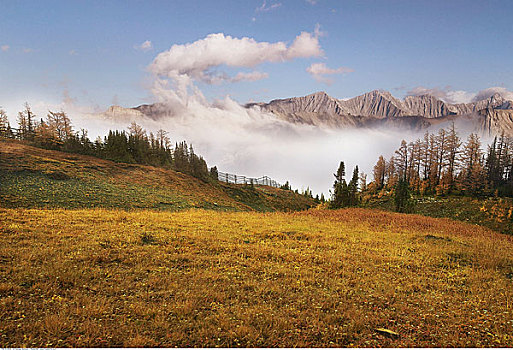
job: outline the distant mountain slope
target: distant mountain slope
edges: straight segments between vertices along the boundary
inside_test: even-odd
[[[290,122],[332,127],[371,127],[387,125],[402,128],[412,128],[416,129],[428,127],[434,123],[438,123],[445,118],[452,117],[466,116],[468,120],[474,119],[475,127],[487,133],[494,134],[504,132],[513,136],[513,126],[506,116],[513,110],[513,102],[505,99],[499,94],[495,94],[489,98],[480,101],[464,104],[449,104],[431,95],[408,96],[403,100],[399,100],[386,91],[373,90],[374,91],[346,100],[341,100],[331,97],[322,91],[306,96],[275,100],[268,103],[253,103],[246,105],[248,108],[256,106],[281,118]],[[488,121],[484,119],[487,114],[482,111],[500,111],[493,117],[493,113],[489,114]]]
[[[480,111],[480,115],[483,116],[481,127],[482,127],[482,131],[491,135],[498,135],[502,133],[508,136],[513,136],[513,109],[498,109],[488,108]]]
[[[189,208],[202,208],[220,210],[242,210],[275,211],[304,210],[314,205],[314,201],[310,198],[288,191],[266,186],[246,186],[221,183],[207,183],[185,174],[165,169],[133,164],[117,163],[93,157],[48,150],[32,147],[17,141],[0,139],[0,207],[77,208],[102,207],[107,208],[138,209],[143,208],[169,210],[179,210]]]
[[[396,98],[388,91],[375,90],[347,100],[336,99],[323,92],[317,92],[306,96],[272,100],[268,103],[247,103],[246,108],[259,108],[263,111],[273,114],[278,118],[294,124],[304,124],[331,128],[374,127],[390,126],[402,129],[421,129],[447,121],[456,121],[460,120],[471,129],[487,134],[499,134],[503,132],[509,136],[513,136],[513,128],[509,116],[513,110],[513,101],[507,100],[497,93],[486,99],[464,104],[450,104],[432,95],[408,96],[401,100]],[[112,106],[103,114],[110,118],[132,118],[143,115],[155,120],[174,114],[164,104],[140,105],[135,108],[124,108],[117,106]]]

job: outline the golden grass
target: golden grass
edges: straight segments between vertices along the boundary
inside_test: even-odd
[[[322,210],[294,213],[232,213],[194,210],[176,213],[148,211],[0,209],[0,345],[8,347],[88,347],[193,346],[328,347],[332,346],[385,347],[487,346],[513,347],[513,237],[498,234],[480,227],[447,220],[361,209],[330,211]],[[375,328],[384,328],[399,333],[399,339],[389,338]]]

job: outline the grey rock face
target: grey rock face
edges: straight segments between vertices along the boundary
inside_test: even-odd
[[[486,134],[491,136],[495,135],[499,135],[503,133],[507,136],[513,137],[513,109],[505,109],[499,108],[495,109],[490,107],[479,112],[480,116],[482,116],[481,121],[481,131]]]
[[[419,129],[440,123],[444,120],[449,118],[452,120],[461,116],[473,116],[469,120],[476,119],[481,131],[496,133],[504,130],[513,136],[513,122],[505,117],[508,113],[485,114],[481,112],[490,109],[494,111],[503,110],[512,110],[513,102],[505,100],[500,94],[495,94],[488,99],[464,104],[450,104],[431,95],[408,96],[402,101],[394,97],[387,91],[376,90],[348,100],[339,100],[329,96],[323,92],[315,93],[307,96],[276,100],[266,103],[251,104],[247,107],[258,106],[263,110],[272,113],[280,118],[295,123],[301,123],[320,126],[335,127],[395,126],[400,128]],[[487,122],[482,118],[488,115]]]
[[[390,92],[375,90],[347,100],[336,99],[323,92],[318,92],[305,96],[273,100],[268,103],[247,103],[246,108],[259,108],[263,111],[271,113],[280,119],[296,124],[304,124],[330,128],[369,127],[375,128],[392,126],[402,129],[421,129],[440,124],[446,121],[463,120],[467,123],[473,123],[472,127],[484,133],[499,134],[504,131],[508,135],[513,136],[513,101],[508,101],[497,93],[487,99],[465,104],[450,104],[431,95],[407,96],[403,101],[392,96]],[[165,104],[153,104],[130,108],[125,108],[117,106],[111,106],[103,115],[107,117],[117,119],[136,119],[143,116],[156,120],[165,116],[172,116],[176,114]]]

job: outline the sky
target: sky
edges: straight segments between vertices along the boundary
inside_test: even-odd
[[[494,87],[509,91],[513,90],[513,31],[511,25],[512,1],[433,0],[429,1],[330,1],[326,0],[184,1],[0,1],[0,103],[13,121],[26,100],[41,115],[49,108],[64,108],[84,124],[78,127],[93,128],[97,120],[78,118],[80,114],[105,111],[111,104],[132,107],[158,101],[170,101],[180,112],[192,117],[200,112],[219,116],[227,108],[237,116],[240,111],[231,104],[307,95],[317,91],[325,91],[335,98],[350,98],[375,89],[389,90],[396,98],[427,91],[436,92],[450,102],[468,102],[482,90]],[[256,171],[238,166],[234,161],[223,163],[232,171]],[[183,130],[179,136],[192,138],[199,145],[206,143]],[[220,156],[210,152],[215,162],[223,164]],[[317,187],[325,191],[329,179]],[[208,144],[202,150],[208,154],[213,145]],[[308,179],[298,180],[304,187]],[[286,178],[286,174],[278,173],[277,177]],[[198,106],[194,113],[188,108]],[[197,121],[189,126],[199,127]],[[174,128],[168,120],[165,125]]]

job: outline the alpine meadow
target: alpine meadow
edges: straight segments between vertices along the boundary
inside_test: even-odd
[[[386,348],[513,347],[513,89],[511,1],[427,1],[235,0],[109,1],[70,2],[59,0],[0,2],[0,259],[0,346],[4,348],[64,348],[215,347]]]

